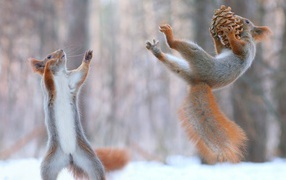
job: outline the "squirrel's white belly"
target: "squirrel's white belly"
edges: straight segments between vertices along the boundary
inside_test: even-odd
[[[58,135],[58,139],[61,147],[64,153],[69,154],[73,154],[71,153],[75,152],[76,146],[76,138],[75,121],[71,103],[71,98],[67,76],[66,78],[64,74],[57,76],[54,77],[54,80],[56,89],[55,108],[55,122]]]

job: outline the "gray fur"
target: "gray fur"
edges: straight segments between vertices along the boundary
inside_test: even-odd
[[[253,61],[255,56],[256,48],[254,41],[249,33],[244,33],[244,37],[241,38],[244,39],[248,42],[245,48],[246,49],[244,59],[236,55],[229,49],[224,49],[222,53],[214,57],[210,55],[206,52],[199,46],[192,42],[184,41],[176,42],[179,44],[177,48],[175,48],[181,55],[184,59],[180,59],[169,54],[163,53],[158,46],[158,42],[153,41],[153,43],[147,42],[147,48],[157,57],[164,57],[160,59],[171,71],[177,74],[185,80],[190,84],[198,82],[204,82],[209,85],[212,89],[216,89],[221,88],[228,85],[232,83],[244,73],[251,65]],[[180,63],[180,61],[184,61],[188,62],[189,67],[187,68]],[[179,47],[184,46],[184,49]]]
[[[190,90],[180,111],[180,118],[189,136],[194,142],[202,156],[211,163],[218,161],[224,161],[239,162],[243,156],[243,152],[247,138],[241,128],[226,118],[221,111],[216,103],[211,90],[222,88],[232,83],[242,75],[251,65],[254,59],[256,51],[256,47],[255,40],[252,36],[251,31],[255,30],[255,26],[247,20],[243,19],[244,24],[243,31],[241,35],[241,40],[235,40],[232,33],[228,36],[232,49],[227,49],[216,39],[214,39],[216,50],[219,54],[213,57],[206,52],[199,46],[193,42],[175,39],[170,25],[163,25],[159,27],[160,31],[164,33],[169,47],[179,52],[182,57],[182,59],[163,53],[158,46],[158,42],[154,39],[153,42],[147,42],[146,47],[165,65],[173,72],[177,74],[187,82],[190,86]],[[231,132],[236,135],[234,136],[228,133]],[[266,27],[264,31],[269,31]],[[234,32],[230,30],[229,34]],[[263,35],[257,38],[263,38]]]
[[[56,126],[55,109],[52,98],[51,98],[46,88],[45,89],[44,78],[42,81],[42,86],[44,94],[44,100],[45,122],[48,133],[47,153],[41,164],[41,173],[42,179],[47,180],[55,180],[62,169],[71,166],[78,168],[88,175],[89,179],[96,180],[105,180],[105,175],[104,168],[102,164],[94,152],[89,143],[85,135],[81,124],[79,112],[77,102],[78,95],[80,87],[71,90],[70,92],[72,97],[73,97],[70,103],[71,105],[75,122],[76,134],[77,143],[75,152],[72,154],[65,154],[62,150],[60,146],[59,139]],[[61,68],[55,67],[52,72],[56,74],[58,70],[64,71],[67,76],[71,75],[72,71],[67,71],[66,68]],[[81,147],[78,142],[79,139],[81,139],[85,147]]]

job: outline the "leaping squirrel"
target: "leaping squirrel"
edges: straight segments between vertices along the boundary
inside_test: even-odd
[[[70,168],[76,177],[88,176],[89,179],[105,180],[105,170],[108,171],[119,169],[126,165],[128,161],[128,154],[126,150],[122,149],[109,149],[111,148],[97,149],[95,153],[87,139],[82,128],[77,104],[79,91],[87,76],[92,56],[92,51],[87,51],[84,56],[82,63],[77,69],[70,71],[66,70],[66,56],[64,50],[58,50],[48,55],[43,61],[32,58],[30,60],[33,70],[42,76],[42,84],[44,95],[44,100],[45,122],[48,133],[48,150],[41,164],[41,175],[43,180],[55,180],[62,169],[66,167]]]
[[[179,52],[183,59],[181,59],[169,54],[163,53],[158,46],[158,41],[154,40],[146,43],[146,48],[152,52],[157,58],[173,72],[177,74],[187,82],[190,87],[184,103],[180,111],[180,119],[189,137],[195,144],[200,154],[207,162],[212,163],[224,161],[238,162],[242,159],[247,138],[243,130],[236,124],[228,119],[220,109],[211,90],[222,88],[232,83],[244,73],[251,65],[255,57],[256,49],[256,43],[264,40],[271,31],[267,26],[255,26],[252,22],[245,18],[239,17],[243,22],[243,31],[240,39],[236,39],[234,30],[226,28],[224,29],[230,44],[231,49],[224,48],[224,46],[219,39],[213,38],[217,55],[213,57],[196,44],[192,42],[176,39],[173,34],[171,26],[167,24],[160,26],[159,30],[164,33],[169,47]]]

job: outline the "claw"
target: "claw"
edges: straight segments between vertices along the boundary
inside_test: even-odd
[[[151,48],[151,44],[148,40],[146,43],[146,48],[149,49]]]
[[[228,34],[234,31],[234,28],[232,27],[226,27],[222,28],[223,32],[227,33]]]
[[[158,45],[159,41],[157,41],[154,39],[153,38],[152,43],[149,41],[146,42],[146,48],[150,50],[151,49],[152,49],[156,46]]]
[[[164,33],[165,34],[172,34],[172,29],[170,25],[168,24],[163,24],[165,25],[160,25],[159,28],[160,32]]]
[[[163,26],[159,26],[160,33],[161,32],[167,31],[166,30]]]
[[[90,61],[91,60],[93,55],[93,51],[92,50],[88,50],[85,54],[84,59],[86,61]]]

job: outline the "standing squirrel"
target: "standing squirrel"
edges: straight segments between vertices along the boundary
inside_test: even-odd
[[[94,152],[89,143],[85,135],[82,127],[77,103],[79,91],[87,76],[92,56],[92,51],[87,51],[84,56],[82,63],[77,69],[70,71],[67,70],[66,65],[66,56],[64,50],[58,50],[48,55],[43,61],[32,58],[30,60],[33,70],[42,76],[42,84],[44,95],[44,100],[45,122],[48,133],[48,150],[41,164],[41,175],[43,180],[55,180],[62,169],[68,167],[74,173],[75,177],[89,176],[89,179],[105,180],[105,170],[108,171],[119,169],[126,165],[128,161],[128,155],[126,150],[105,148],[106,149],[98,149]]]
[[[262,26],[256,26],[247,19],[238,16],[243,22],[243,31],[240,39],[236,39],[234,30],[231,28],[224,29],[230,44],[231,49],[226,49],[219,39],[213,38],[217,55],[213,57],[206,52],[199,46],[195,43],[177,39],[174,36],[170,25],[161,25],[159,29],[165,36],[169,47],[178,51],[184,59],[180,59],[169,54],[163,53],[158,46],[158,41],[154,40],[146,43],[146,48],[152,52],[156,57],[172,71],[184,79],[190,86],[187,96],[179,114],[182,125],[185,129],[189,137],[195,144],[200,154],[207,162],[212,163],[225,161],[238,162],[242,159],[247,138],[243,130],[236,124],[227,118],[220,109],[211,90],[222,88],[232,83],[244,73],[251,65],[255,57],[256,49],[256,43],[264,40],[271,31],[268,27]]]

